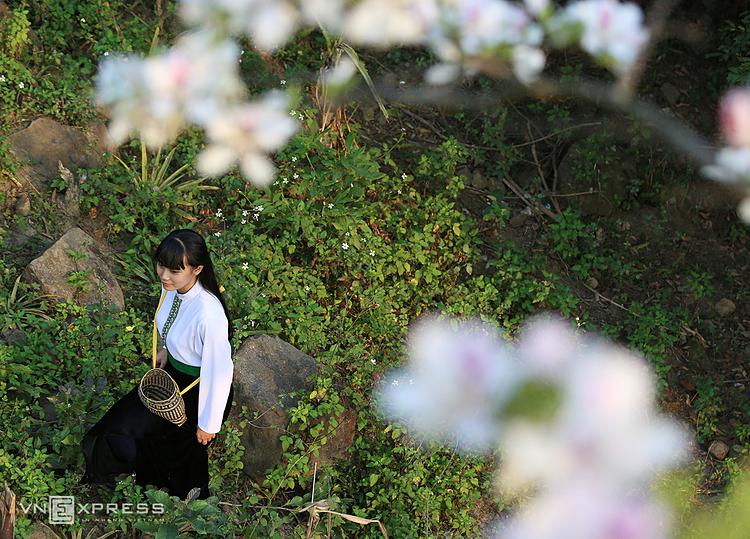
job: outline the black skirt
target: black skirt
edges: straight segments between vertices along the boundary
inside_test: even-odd
[[[207,447],[199,443],[196,436],[198,409],[199,383],[183,395],[186,410],[187,422],[179,427],[149,411],[140,400],[137,386],[112,406],[84,437],[82,447],[86,462],[86,471],[82,483],[113,484],[116,476],[123,473],[135,473],[136,483],[143,486],[150,485],[168,489],[170,494],[184,499],[190,490],[196,487],[201,489],[200,498],[208,498],[208,460]],[[164,368],[183,389],[197,378],[174,369],[170,362]],[[223,417],[225,421],[230,411],[234,391],[230,390]]]

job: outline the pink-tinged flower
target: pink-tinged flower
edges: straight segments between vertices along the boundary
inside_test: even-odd
[[[471,76],[488,65],[492,66],[499,62],[511,63],[516,76],[522,83],[529,83],[536,79],[545,65],[545,54],[538,48],[543,39],[543,31],[522,8],[503,0],[459,0],[441,4],[440,16],[427,35],[427,44],[442,62],[434,66],[426,73],[426,80],[432,84],[443,84],[452,81],[464,71]]]
[[[264,186],[270,184],[275,174],[275,167],[266,155],[277,150],[288,141],[297,128],[297,124],[288,114],[286,95],[279,92],[271,92],[259,101],[231,107],[214,116],[205,127],[209,142],[205,149],[198,157],[198,169],[205,175],[216,176],[226,172],[234,163],[239,163],[242,174],[256,185]]]
[[[669,539],[671,530],[671,517],[667,509],[650,494],[647,489],[636,489],[626,492],[609,489],[595,482],[577,481],[566,484],[565,488],[543,492],[523,506],[518,513],[498,525],[500,531],[494,537],[498,539]]]
[[[515,421],[507,427],[501,445],[502,461],[499,480],[506,490],[513,491],[532,486],[558,488],[576,478],[584,478],[610,486],[643,484],[660,472],[679,464],[688,454],[688,435],[677,423],[656,413],[653,373],[644,360],[622,348],[604,343],[579,343],[573,357],[566,361],[553,357],[561,396],[561,404],[556,414],[546,422]],[[561,342],[563,349],[570,349],[570,338]],[[545,369],[547,378],[555,370],[548,367]]]
[[[300,19],[299,11],[293,3],[282,0],[180,0],[180,13],[186,24],[211,28],[220,33],[228,33],[234,35],[247,35],[260,50],[272,50],[284,45],[296,32]]]
[[[720,125],[722,133],[729,144],[737,148],[741,147],[750,148],[750,89],[742,88],[734,88],[727,93],[722,99],[719,110],[719,115]]]
[[[531,369],[534,375],[539,375],[553,379],[558,379],[576,357],[580,350],[581,340],[571,328],[570,323],[553,316],[540,316],[527,322],[521,331],[518,350],[521,358]]]
[[[606,66],[618,74],[626,73],[637,60],[649,39],[649,33],[644,24],[644,16],[640,7],[630,2],[621,3],[617,0],[582,0],[565,6],[562,18],[578,22],[581,26],[580,46],[587,52],[596,57]]]
[[[496,414],[517,383],[519,370],[508,354],[508,348],[497,335],[495,329],[478,322],[454,323],[427,318],[416,323],[411,330],[408,341],[409,363],[386,380],[380,387],[378,403],[386,415],[407,425],[411,434],[423,439],[432,439],[455,445],[459,450],[482,451],[495,447],[501,426],[496,418]]]
[[[114,144],[119,144],[136,132],[150,148],[157,148],[173,139],[188,122],[204,123],[221,109],[242,95],[243,87],[237,70],[238,48],[232,41],[218,41],[210,34],[198,32],[183,35],[172,48],[164,54],[143,59],[135,56],[123,57],[109,57],[101,63],[97,84],[97,96],[99,104],[110,109],[112,121],[109,127],[110,137]]]

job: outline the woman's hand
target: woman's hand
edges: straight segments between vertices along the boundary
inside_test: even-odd
[[[167,351],[166,348],[162,348],[157,352],[156,359],[156,367],[162,369],[166,366],[168,359]]]
[[[199,427],[197,429],[197,439],[199,443],[203,445],[207,445],[217,434],[207,433]]]

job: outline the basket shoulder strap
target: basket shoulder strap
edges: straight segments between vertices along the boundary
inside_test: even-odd
[[[162,305],[166,295],[166,289],[162,294],[153,319],[152,340],[152,368],[156,368],[157,340],[157,328],[156,317]]]

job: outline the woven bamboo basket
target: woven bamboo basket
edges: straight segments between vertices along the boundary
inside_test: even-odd
[[[174,379],[163,369],[156,368],[148,371],[141,380],[138,391],[140,399],[146,408],[157,415],[168,420],[178,426],[182,426],[186,421],[185,405],[178,386]]]
[[[156,341],[157,337],[156,318],[155,313],[153,322],[152,337],[152,368],[143,377],[139,385],[138,392],[141,401],[148,410],[178,426],[182,426],[187,420],[184,401],[182,395],[197,384],[201,378],[198,378],[181,391],[177,383],[165,370],[156,367],[157,346]],[[166,295],[166,290],[162,295],[156,312],[160,309]]]

